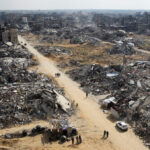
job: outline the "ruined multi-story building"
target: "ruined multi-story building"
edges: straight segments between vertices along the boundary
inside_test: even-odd
[[[22,22],[25,24],[29,23],[28,22],[28,18],[26,17],[22,17]]]
[[[0,42],[11,42],[15,44],[19,43],[18,42],[18,34],[17,29],[11,27],[3,26],[4,27],[0,26]]]

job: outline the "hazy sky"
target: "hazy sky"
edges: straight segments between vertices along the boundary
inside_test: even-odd
[[[150,0],[0,0],[0,10],[11,9],[26,9],[30,10],[33,9],[150,9]]]

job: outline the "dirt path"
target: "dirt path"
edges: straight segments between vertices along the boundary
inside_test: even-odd
[[[150,54],[150,51],[144,50],[145,49],[140,49],[136,47],[135,46],[135,50],[139,52],[145,53],[146,54]]]
[[[19,37],[19,41],[25,43],[27,43],[27,48],[30,52],[34,54],[36,58],[39,62],[38,71],[47,75],[55,78],[55,73],[59,72],[61,73],[61,77],[60,78],[56,78],[56,80],[61,87],[64,87],[65,92],[69,98],[79,104],[79,114],[81,118],[79,120],[83,120],[87,126],[87,129],[86,134],[82,136],[86,138],[85,139],[83,144],[82,146],[82,143],[80,148],[78,146],[78,150],[79,149],[97,150],[95,149],[104,150],[145,150],[147,149],[143,144],[141,140],[136,136],[135,135],[131,129],[129,129],[129,131],[125,133],[118,132],[115,128],[115,123],[114,123],[107,119],[106,115],[100,109],[98,104],[93,100],[89,98],[85,99],[85,94],[79,87],[79,85],[57,69],[54,62],[43,56],[35,49],[29,44],[21,37]],[[110,131],[110,136],[108,140],[104,141],[100,139],[102,134],[104,130],[106,130]],[[88,136],[92,135],[94,135],[89,133],[88,132],[89,129],[89,132],[92,131],[96,130],[95,136],[94,138]],[[58,146],[58,149],[62,149],[65,147],[61,146],[62,147]],[[88,140],[92,138],[92,142]],[[67,147],[68,150],[72,147]],[[57,147],[53,148],[57,150]],[[78,124],[78,119],[76,121]]]

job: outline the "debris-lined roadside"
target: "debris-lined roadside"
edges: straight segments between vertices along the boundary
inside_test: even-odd
[[[5,135],[0,135],[1,138],[10,139],[18,138],[31,137],[36,136],[40,134],[42,135],[41,140],[41,141],[43,145],[49,143],[56,142],[54,141],[59,141],[60,144],[65,143],[63,142],[71,141],[71,138],[74,138],[74,136],[78,136],[78,132],[76,128],[71,124],[69,123],[67,119],[63,118],[58,120],[57,119],[53,119],[49,121],[50,125],[48,126],[44,126],[36,125],[35,127],[28,129],[21,130],[16,132],[9,133],[3,134]]]
[[[62,89],[58,88],[56,84],[51,79],[47,77],[28,70],[28,67],[37,64],[36,62],[32,61],[32,54],[26,50],[26,49],[19,45],[13,46],[1,45],[0,56],[0,91],[1,89],[0,98],[0,129],[12,126],[18,124],[25,124],[37,119],[48,119],[51,117],[57,118],[61,115],[64,115],[70,112],[68,109],[72,110],[71,109],[71,103],[65,98],[63,98],[64,102],[67,102],[69,107],[66,109],[60,101],[59,98],[61,98],[59,95],[63,97],[64,93]]]
[[[68,72],[66,73],[70,74],[71,78],[76,81],[80,83],[81,87],[86,91],[87,90],[93,94],[95,95],[106,94],[110,94],[109,98],[113,97],[113,100],[109,100],[109,104],[107,108],[111,108],[111,112],[113,116],[117,119],[122,119],[128,121],[134,128],[135,133],[145,139],[148,144],[150,142],[148,137],[150,136],[149,130],[150,126],[149,127],[150,122],[148,118],[150,117],[149,112],[149,107],[150,103],[149,99],[150,85],[149,86],[150,80],[149,72],[150,70],[150,62],[148,61],[140,61],[135,63],[128,66],[120,66],[122,65],[114,66],[104,67],[97,65],[87,65],[83,66],[79,69],[75,69]],[[101,100],[99,105],[103,104]],[[114,111],[116,112],[115,115],[114,116]],[[118,115],[116,115],[117,112]]]
[[[125,122],[129,122],[134,128],[135,133],[139,135],[145,139],[145,143],[148,147],[149,140],[147,140],[149,136],[148,132],[142,135],[143,131],[147,131],[150,127],[146,127],[142,124],[147,120],[142,119],[144,114],[139,107],[142,104],[138,102],[141,101],[141,96],[144,102],[149,94],[147,92],[145,96],[145,90],[140,87],[147,87],[145,77],[147,78],[149,70],[149,61],[136,61],[139,60],[148,60],[148,56],[136,51],[137,42],[135,38],[129,37],[127,32],[121,30],[109,32],[110,36],[107,37],[108,39],[102,39],[103,41],[94,37],[92,39],[87,36],[79,36],[82,32],[85,34],[89,34],[90,30],[86,29],[84,30],[82,29],[77,31],[73,39],[70,38],[70,43],[65,44],[55,43],[49,45],[47,40],[47,44],[40,43],[36,45],[36,41],[33,40],[33,45],[37,48],[39,52],[45,56],[47,56],[53,60],[57,60],[57,66],[60,67],[64,72],[66,68],[67,72],[66,73],[70,75],[73,80],[79,82],[81,86],[86,93],[87,98],[90,92],[94,95],[99,95],[110,94],[109,98],[114,98],[113,102],[108,100],[110,102],[109,106],[110,112],[117,120],[125,120]],[[136,113],[141,117],[135,119]],[[104,105],[102,101],[99,101],[100,105]],[[134,63],[128,66],[125,65],[129,63]],[[107,31],[103,33],[107,36]],[[45,43],[47,39],[49,38],[45,38]],[[124,65],[122,65],[122,58],[123,62]],[[135,109],[137,111],[135,114]],[[148,114],[148,110],[146,113]],[[148,122],[145,123],[148,124]]]
[[[114,123],[109,121],[103,113],[99,108],[99,105],[93,100],[89,97],[86,98],[86,96],[84,92],[79,88],[79,86],[66,75],[59,70],[56,66],[55,62],[54,62],[43,56],[42,55],[21,37],[19,37],[20,41],[23,41],[23,44],[27,43],[27,47],[29,51],[33,53],[37,58],[37,59],[40,64],[38,67],[39,71],[40,72],[46,74],[46,75],[55,77],[56,73],[61,73],[60,77],[57,77],[56,80],[60,86],[63,86],[65,91],[74,102],[78,104],[79,105],[75,105],[79,108],[79,115],[81,118],[81,123],[78,117],[74,116],[73,117],[73,121],[71,118],[71,121],[80,131],[83,136],[84,143],[79,147],[84,150],[86,146],[87,148],[87,143],[93,147],[97,149],[98,147],[103,145],[107,149],[111,150],[112,149],[116,149],[118,146],[120,150],[132,149],[132,147],[134,147],[139,150],[144,149],[148,149],[143,146],[142,141],[139,140],[134,134],[130,128],[130,131],[125,134],[120,133],[115,131],[117,130],[114,127]],[[105,129],[110,133],[110,137],[109,137],[108,141],[107,141],[103,143],[103,142],[100,138]],[[55,144],[49,145],[49,144],[46,146],[54,148],[56,144],[57,146],[55,147],[61,147],[58,149],[61,149],[65,147],[65,149],[70,149],[70,145],[68,148],[68,143],[64,143],[64,145],[63,146],[53,143]],[[126,145],[127,142],[130,136],[132,138],[129,145]],[[85,125],[86,129],[84,130],[82,125],[82,121],[85,121]],[[38,137],[38,141],[41,140],[41,135],[34,137],[34,139]],[[120,138],[125,140],[122,142],[120,142]],[[114,146],[112,148],[112,144],[109,143],[109,142],[109,139]],[[23,140],[27,139],[31,139],[29,137],[23,139]],[[76,119],[76,123],[75,124],[74,119]],[[91,129],[93,129],[92,134],[91,133]],[[78,136],[75,138],[77,139],[80,137]],[[138,143],[138,146],[135,144]],[[110,74],[107,75],[110,76]],[[90,109],[90,114],[89,112]],[[94,116],[96,115],[97,117]],[[88,140],[91,139],[90,141]]]

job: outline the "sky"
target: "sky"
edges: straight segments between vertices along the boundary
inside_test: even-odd
[[[150,0],[0,0],[0,10],[40,10],[38,9],[45,10],[64,9],[149,9],[150,11]]]

